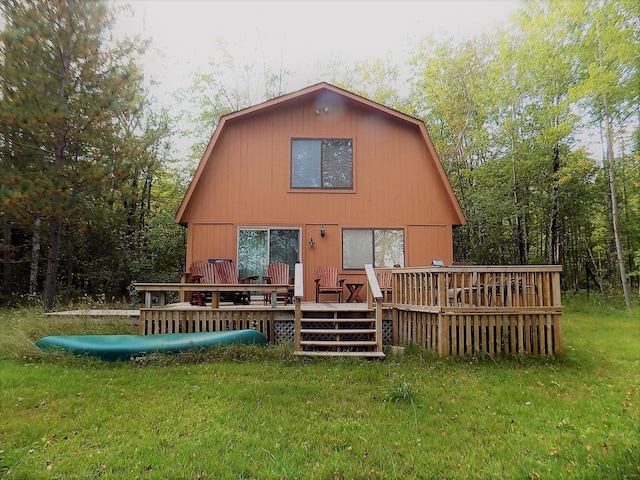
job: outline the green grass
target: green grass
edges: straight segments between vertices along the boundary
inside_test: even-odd
[[[65,333],[132,333],[126,324],[97,327],[89,322],[51,320],[34,310],[0,310],[0,478],[208,479],[233,478],[277,479],[542,478],[619,479],[640,477],[640,315],[579,298],[569,299],[563,316],[566,353],[562,359],[488,358],[441,359],[420,348],[409,345],[405,354],[380,361],[345,359],[306,359],[294,357],[291,346],[220,348],[172,356],[155,356],[138,362],[110,363],[58,354],[42,354],[32,344],[42,335]]]

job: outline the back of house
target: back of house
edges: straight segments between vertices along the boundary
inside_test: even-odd
[[[239,266],[239,276],[266,275],[268,263],[284,262],[292,266],[301,261],[304,266],[305,299],[311,300],[315,294],[314,282],[317,266],[334,265],[348,282],[364,281],[364,264],[372,264],[376,267],[425,266],[437,259],[451,265],[453,257],[452,228],[465,222],[462,212],[424,125],[421,121],[326,83],[321,83],[226,116],[222,118],[201,160],[176,216],[176,221],[188,229],[187,266],[196,260],[231,259]]]

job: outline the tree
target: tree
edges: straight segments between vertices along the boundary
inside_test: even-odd
[[[198,160],[203,153],[207,143],[222,116],[248,107],[257,103],[272,99],[285,93],[286,80],[290,73],[281,66],[280,71],[275,71],[265,63],[261,66],[254,62],[240,63],[230,55],[224,40],[217,39],[219,56],[208,58],[207,70],[197,73],[191,86],[182,96],[182,101],[187,105],[184,117],[189,121],[188,133],[194,140],[192,151],[193,160]]]
[[[616,167],[617,157],[615,152],[617,144],[632,133],[624,128],[614,130],[615,122],[622,119],[622,125],[634,113],[640,98],[640,89],[637,84],[639,67],[637,62],[638,42],[638,16],[640,9],[637,2],[630,0],[624,0],[613,2],[587,0],[583,2],[583,12],[577,25],[568,24],[567,34],[577,47],[577,54],[582,66],[578,83],[572,92],[576,101],[587,110],[592,121],[602,128],[605,146],[604,162],[609,186],[609,200],[611,220],[618,270],[627,308],[632,308],[625,253],[620,225],[618,181]]]
[[[333,82],[340,87],[394,109],[401,111],[407,111],[408,103],[403,99],[399,89],[400,79],[400,68],[389,59],[374,58],[374,59],[356,62],[352,68],[341,71],[340,78],[334,78]]]
[[[134,60],[143,50],[143,44],[137,39],[114,43],[105,36],[113,25],[114,15],[105,2],[94,0],[52,2],[44,0],[2,0],[1,8],[7,23],[1,35],[2,44],[4,93],[0,118],[7,154],[3,159],[3,201],[5,208],[29,213],[36,218],[47,221],[48,241],[46,275],[43,304],[46,311],[53,308],[58,280],[62,233],[66,220],[72,220],[71,230],[78,227],[76,221],[92,191],[101,191],[100,184],[118,171],[117,158],[108,155],[105,147],[121,143],[116,116],[133,108],[136,95],[141,86],[141,73]]]

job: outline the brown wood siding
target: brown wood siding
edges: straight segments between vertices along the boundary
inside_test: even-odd
[[[237,253],[236,227],[232,224],[197,224],[191,224],[188,233],[191,247],[187,252],[187,266],[197,260],[207,260],[210,258],[228,258],[236,261]],[[191,240],[196,238],[197,241]]]
[[[405,243],[406,252],[405,259],[407,266],[429,266],[433,260],[442,260],[445,264],[450,265],[453,261],[452,238],[451,226],[437,225],[420,226],[412,225],[407,228],[407,239]]]
[[[210,158],[200,176],[182,216],[182,223],[189,223],[188,262],[201,258],[236,258],[237,226],[282,226],[303,227],[302,260],[305,265],[305,297],[312,298],[316,266],[325,263],[342,264],[341,229],[345,227],[386,228],[401,228],[405,230],[405,262],[407,266],[428,264],[434,257],[450,263],[452,256],[451,225],[459,222],[455,207],[452,203],[420,129],[416,125],[346,100],[335,92],[322,92],[321,96],[304,97],[273,108],[232,119],[226,123],[212,149]],[[327,191],[290,188],[291,138],[353,138],[353,191]],[[327,227],[327,238],[319,239],[319,225]],[[317,243],[313,248],[307,244],[312,235]],[[330,111],[315,114],[326,105]],[[352,276],[357,272],[341,272]]]

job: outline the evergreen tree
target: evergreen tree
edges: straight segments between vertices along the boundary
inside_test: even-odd
[[[67,221],[71,232],[78,228],[84,213],[96,205],[90,199],[103,192],[103,182],[123,172],[117,158],[112,155],[114,145],[122,144],[117,117],[135,108],[135,98],[141,87],[141,74],[135,60],[144,48],[139,41],[114,42],[107,36],[114,23],[114,13],[105,2],[97,0],[67,0],[54,2],[46,0],[2,0],[1,11],[6,21],[5,30],[1,33],[3,64],[2,72],[3,96],[1,100],[0,117],[5,153],[2,159],[2,198],[5,211],[17,216],[29,215],[45,222],[48,235],[47,262],[43,303],[46,310],[53,309],[57,286],[63,229]]]

